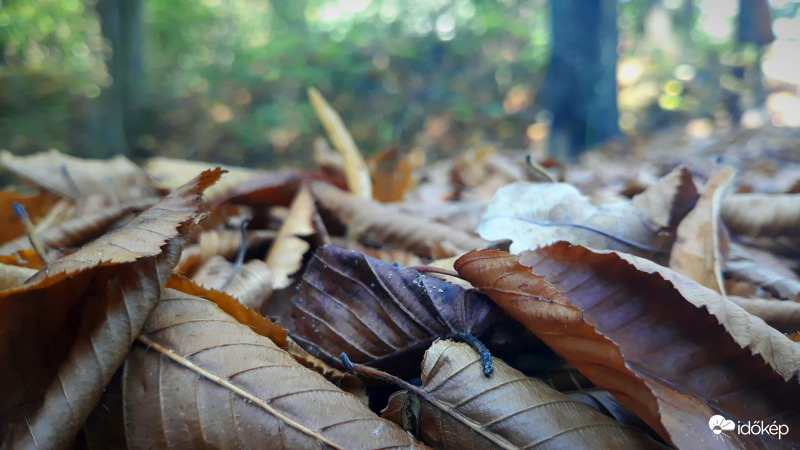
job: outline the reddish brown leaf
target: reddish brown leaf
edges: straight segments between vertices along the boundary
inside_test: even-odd
[[[644,259],[612,252],[602,253],[561,242],[539,250],[523,253],[519,258],[500,251],[471,252],[458,260],[455,266],[458,271],[576,367],[599,387],[609,390],[664,438],[681,448],[751,448],[793,446],[800,441],[800,416],[794,401],[800,394],[796,379],[800,358],[797,345],[755,317],[711,291],[686,278]],[[727,439],[716,439],[709,427],[709,419],[718,413],[732,420],[787,424],[791,433],[785,436],[728,434]]]
[[[103,389],[125,358],[131,343],[160,296],[160,292],[180,254],[181,238],[198,217],[202,190],[218,180],[221,170],[206,172],[121,228],[110,232],[43,270],[21,288],[0,292],[0,360],[6,362],[0,366],[0,421],[10,424],[0,432],[4,445],[19,447],[36,446],[48,448],[64,447],[71,442],[101,395]]]

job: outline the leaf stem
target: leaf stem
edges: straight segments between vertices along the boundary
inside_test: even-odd
[[[422,265],[420,266],[408,266],[407,269],[411,269],[416,271],[420,273],[435,273],[449,276],[457,278],[461,278],[458,273],[454,270],[432,266]]]
[[[18,218],[30,243],[38,257],[46,266],[50,263],[46,256],[46,254],[43,247],[35,235],[35,228],[27,212],[22,204],[13,201],[12,206],[15,214]]]

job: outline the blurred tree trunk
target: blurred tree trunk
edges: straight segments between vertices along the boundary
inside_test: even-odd
[[[754,44],[757,50],[757,56],[750,66],[742,67],[740,76],[752,89],[753,97],[751,106],[756,106],[764,103],[766,96],[762,79],[761,60],[763,55],[764,47],[775,40],[772,28],[770,8],[767,0],[739,0],[738,41],[742,44]]]
[[[560,159],[572,159],[585,149],[620,135],[618,124],[616,73],[617,53],[616,0],[550,0],[552,44],[551,56],[544,88],[545,105],[553,114],[549,147],[550,155]]]
[[[142,101],[143,53],[143,0],[97,0],[96,8],[100,21],[102,35],[110,44],[112,51],[111,57],[107,62],[108,71],[113,83],[104,90],[99,99],[96,123],[97,127],[94,134],[105,148],[105,153],[122,154],[130,154],[136,129],[138,112]]]

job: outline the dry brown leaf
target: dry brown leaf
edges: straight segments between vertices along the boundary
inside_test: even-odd
[[[733,243],[730,248],[729,258],[726,262],[725,272],[734,280],[743,280],[762,288],[779,299],[792,300],[800,294],[800,279],[796,273],[784,265],[787,260],[781,260],[778,256],[753,248],[747,248]]]
[[[349,189],[355,196],[368,199],[372,197],[372,185],[369,170],[361,154],[339,115],[314,87],[308,89],[308,95],[311,103],[318,117],[322,123],[334,148],[342,155],[343,168]]]
[[[322,207],[330,211],[349,227],[349,235],[354,236],[365,235],[382,244],[409,250],[422,256],[436,258],[453,256],[468,250],[486,247],[487,243],[478,237],[448,226],[404,213],[392,206],[356,197],[327,184],[315,183],[312,187],[312,192]],[[438,254],[436,247],[444,249],[445,255]]]
[[[207,446],[218,448],[411,448],[421,446],[392,423],[378,417],[354,396],[342,391],[316,373],[298,364],[289,354],[222,311],[213,302],[172,290],[167,290],[143,329],[145,345],[136,345],[128,357],[124,377],[126,435],[130,448],[187,448]]]
[[[313,198],[307,188],[303,187],[298,192],[291,205],[289,213],[279,231],[266,258],[266,263],[273,275],[274,289],[281,289],[287,287],[291,282],[290,277],[302,268],[303,257],[310,248],[310,244],[302,238],[311,236],[316,233],[315,222],[319,221]]]
[[[196,244],[189,245],[182,253],[180,261],[174,271],[185,276],[192,276],[204,264],[217,255],[230,259],[236,256],[241,246],[241,230],[213,230],[200,233]],[[275,239],[276,233],[271,230],[251,230],[245,232],[246,245],[248,249]]]
[[[263,305],[269,298],[273,289],[273,280],[270,270],[262,260],[253,259],[241,265],[238,272],[234,263],[232,263],[220,256],[215,256],[202,266],[192,278],[195,282],[207,288],[226,292],[247,307],[256,311],[260,311]]]
[[[671,251],[669,264],[670,268],[693,279],[702,285],[724,294],[724,287],[721,268],[722,258],[719,235],[720,205],[725,194],[732,182],[736,173],[733,168],[725,167],[714,173],[707,183],[706,189],[691,212],[680,222],[677,231],[677,239]]]
[[[660,229],[630,202],[619,202],[607,205],[595,206],[572,185],[564,183],[549,183],[541,184],[519,182],[500,188],[482,218],[476,230],[482,238],[491,241],[508,239],[512,241],[510,251],[515,254],[528,249],[534,249],[561,240],[602,249],[615,249],[649,256],[662,251],[665,244],[658,236]]]
[[[412,159],[409,155],[401,155],[398,149],[394,147],[370,158],[368,165],[370,169],[372,184],[372,198],[381,202],[399,202],[403,200],[406,194],[414,188],[415,184]]]
[[[12,203],[20,203],[25,209],[32,221],[36,224],[40,218],[44,217],[52,206],[57,202],[57,197],[46,195],[21,195],[9,189],[0,190],[0,245],[13,239],[24,235],[24,231],[19,219],[15,214],[13,210]]]
[[[800,433],[793,431],[779,439],[769,435],[743,435],[728,433],[727,439],[717,440],[709,428],[709,418],[720,413],[731,420],[777,422],[788,426],[790,430],[800,430],[800,415],[794,401],[800,394],[795,377],[800,366],[800,346],[714,292],[685,277],[647,260],[622,253],[598,252],[561,242],[538,250],[524,253],[518,258],[500,251],[470,252],[455,263],[456,271],[488,295],[513,317],[520,321],[597,385],[610,391],[665,439],[680,448],[752,448],[790,446],[800,443]]]
[[[161,157],[149,159],[144,169],[158,188],[171,191],[184,184],[191,179],[192,175],[214,167],[220,167],[229,172],[221,180],[205,192],[204,199],[210,203],[214,203],[228,192],[242,184],[253,180],[264,175],[266,171],[255,170],[242,167],[229,166],[220,164]]]
[[[112,203],[123,203],[133,200],[155,196],[156,192],[144,172],[136,165],[122,155],[108,160],[95,160],[83,159],[65,155],[55,150],[39,153],[34,155],[18,157],[3,149],[0,153],[0,164],[19,176],[23,177],[57,195],[76,200],[83,200],[91,196],[98,196]]]
[[[492,378],[483,377],[478,369],[482,361],[469,345],[446,340],[434,342],[427,351],[422,366],[422,388],[394,393],[382,415],[402,425],[410,426],[424,442],[436,448],[451,449],[518,448],[575,448],[612,449],[665,448],[642,431],[620,424],[583,403],[553,389],[540,380],[527,377],[498,359],[494,359],[495,372]]]
[[[762,319],[771,326],[782,332],[800,332],[800,303],[789,301],[769,300],[754,298],[746,298],[728,295],[727,299],[741,307],[746,311]]]
[[[46,251],[53,250],[58,253],[67,252],[103,234],[111,225],[130,214],[137,212],[152,206],[158,202],[158,198],[135,199],[123,204],[113,205],[91,214],[78,216],[54,226],[42,229],[37,226],[35,237]],[[0,254],[4,255],[13,253],[18,251],[32,248],[28,236],[22,236],[0,246]]]
[[[103,389],[124,360],[131,343],[160,296],[160,292],[179,256],[182,236],[198,218],[201,192],[218,179],[222,172],[218,169],[206,172],[121,228],[110,232],[39,272],[24,287],[0,292],[0,360],[6,362],[0,366],[0,421],[8,424],[1,437],[4,446],[57,448],[66,446],[72,441],[101,395]]]
[[[659,227],[675,229],[679,223],[694,206],[699,196],[689,171],[684,167],[678,167],[660,179],[653,185],[631,199],[632,204]]]
[[[751,193],[749,194],[733,194],[728,196],[722,204],[721,214],[725,223],[733,233],[756,237],[761,236],[795,236],[800,235],[800,194],[765,194]]]

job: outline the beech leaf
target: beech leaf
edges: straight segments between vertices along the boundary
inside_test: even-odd
[[[523,254],[519,258],[501,251],[471,252],[456,261],[455,267],[459,274],[488,295],[513,317],[520,321],[600,388],[609,390],[665,439],[680,448],[792,447],[800,442],[800,417],[794,401],[800,394],[796,373],[800,368],[800,346],[716,293],[675,272],[644,259],[616,252],[599,252],[561,242]],[[731,420],[775,422],[788,426],[790,433],[785,436],[728,434],[728,439],[718,440],[709,428],[709,418],[719,414]]]
[[[0,367],[0,421],[10,425],[0,430],[0,438],[5,446],[59,448],[70,443],[99,399],[103,389],[124,360],[131,343],[160,296],[160,292],[179,256],[182,237],[198,217],[202,191],[218,179],[222,172],[218,169],[205,172],[121,228],[110,232],[39,272],[20,288],[0,292],[0,360],[5,361]]]
[[[126,363],[124,375],[125,419],[128,446],[132,448],[189,448],[201,446],[220,448],[413,448],[422,446],[392,423],[376,416],[356,397],[341,390],[316,373],[302,366],[272,342],[226,314],[213,303],[202,298],[167,289],[158,305],[143,328],[143,345],[135,345]]]
[[[436,448],[453,449],[516,448],[590,448],[625,449],[664,448],[644,432],[621,424],[583,403],[553,389],[542,381],[527,376],[494,358],[495,374],[492,378],[483,377],[476,368],[482,364],[476,353],[467,345],[450,341],[437,341],[426,351],[422,366],[422,385],[420,390],[402,391],[392,396],[383,416],[400,424],[406,423],[416,430],[424,442]]]

